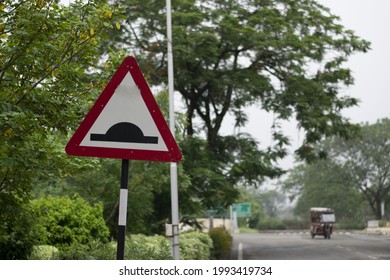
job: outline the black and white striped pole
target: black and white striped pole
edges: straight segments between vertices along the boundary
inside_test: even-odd
[[[129,163],[129,159],[122,159],[121,178],[120,196],[119,201],[119,212],[118,225],[117,248],[117,260],[124,260],[125,245],[126,229],[127,211],[128,189],[128,185]]]

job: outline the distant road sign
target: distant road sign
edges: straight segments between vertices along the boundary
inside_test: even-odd
[[[210,209],[206,210],[205,212],[205,216],[207,217],[211,217],[215,218],[220,217],[228,217],[229,215],[229,213],[227,209],[225,208],[220,208],[216,207],[218,208]]]
[[[144,78],[136,61],[133,57],[126,57],[122,63],[68,143],[65,150],[69,155],[111,158],[173,162],[181,161],[182,155],[172,134]]]
[[[250,217],[251,215],[251,204],[249,203],[241,203],[237,204],[233,204],[232,207],[232,211],[236,213],[237,217]]]

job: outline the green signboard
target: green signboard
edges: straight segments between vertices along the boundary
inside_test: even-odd
[[[232,207],[232,211],[235,212],[236,212],[237,217],[250,217],[251,213],[251,207],[250,203],[239,203],[237,204],[233,204]]]
[[[207,217],[211,217],[216,218],[221,217],[219,218],[228,217],[229,215],[229,213],[227,209],[217,207],[217,208],[207,210],[206,212],[205,210],[205,216]]]

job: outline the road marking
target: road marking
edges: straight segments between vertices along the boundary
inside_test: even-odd
[[[361,252],[357,251],[354,249],[346,247],[339,245],[337,245],[338,248],[343,249],[349,252],[353,252],[353,253],[365,256],[365,254]],[[374,256],[368,255],[367,254],[367,258],[373,260],[377,260],[378,258]]]
[[[244,244],[240,243],[238,245],[238,260],[243,260],[243,245]]]

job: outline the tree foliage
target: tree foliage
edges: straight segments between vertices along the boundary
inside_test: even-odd
[[[184,105],[185,119],[183,130],[183,140],[180,144],[185,158],[183,162],[184,170],[190,176],[192,185],[191,192],[207,209],[230,203],[238,197],[237,184],[259,186],[266,177],[274,178],[284,173],[277,165],[278,159],[285,157],[290,141],[279,123],[295,119],[305,134],[304,144],[295,151],[300,158],[310,160],[324,156],[324,152],[316,153],[312,146],[325,138],[336,135],[348,138],[358,129],[342,116],[342,110],[357,104],[357,99],[340,94],[340,88],[353,84],[352,72],[344,64],[353,53],[369,51],[369,44],[339,23],[340,19],[327,8],[312,0],[299,1],[281,0],[246,0],[242,1],[224,0],[215,1],[175,0],[172,4],[172,22],[175,90],[180,93]],[[112,46],[128,47],[136,56],[151,85],[163,86],[167,83],[166,12],[165,1],[119,0],[126,10],[126,22],[121,29],[122,37],[112,37]],[[234,116],[236,128],[244,127],[248,120],[247,109],[250,105],[274,115],[274,122],[271,128],[272,144],[267,148],[247,134],[222,136],[221,129],[227,115]]]
[[[308,220],[309,210],[312,207],[325,207],[334,209],[339,222],[361,223],[363,220],[363,215],[365,209],[362,196],[354,187],[347,172],[343,167],[336,164],[330,159],[323,159],[309,165],[301,165],[293,169],[286,180],[282,184],[286,192],[290,194],[290,198],[297,202],[294,211],[295,214]]]
[[[381,219],[381,202],[389,202],[390,181],[389,166],[390,145],[389,138],[390,121],[385,119],[373,124],[362,125],[360,136],[347,141],[339,138],[335,138],[325,141],[318,146],[318,150],[325,150],[329,153],[328,159],[320,161],[311,165],[301,166],[294,169],[284,184],[285,188],[299,197],[296,211],[301,214],[311,207],[315,206],[332,207],[343,217],[356,218],[364,213],[363,200],[369,206],[375,218]]]
[[[114,7],[107,5],[107,1],[99,0],[86,2],[76,1],[68,6],[61,5],[55,0],[3,0],[0,5],[0,204],[2,208],[9,207],[9,211],[0,211],[0,236],[10,236],[17,228],[14,217],[19,215],[19,209],[23,209],[30,198],[32,187],[42,179],[64,177],[69,171],[83,165],[83,161],[78,159],[70,161],[63,154],[64,139],[70,128],[75,127],[88,108],[91,101],[102,88],[100,82],[103,75],[99,75],[99,42],[111,28],[115,17]],[[20,231],[19,235],[27,234],[28,231]],[[91,72],[96,73],[92,78]]]
[[[357,104],[357,99],[339,95],[339,88],[353,83],[351,71],[342,64],[355,52],[366,52],[369,48],[369,43],[361,39],[338,23],[339,18],[331,13],[329,9],[312,0],[299,1],[279,0],[235,1],[231,0],[211,1],[178,0],[173,2],[173,46],[175,78],[175,88],[181,95],[186,105],[186,134],[192,136],[204,132],[207,138],[209,148],[214,152],[218,152],[222,139],[219,135],[223,121],[228,114],[234,114],[237,128],[244,126],[247,120],[246,109],[249,105],[256,105],[258,109],[273,113],[276,119],[283,120],[296,119],[300,128],[306,131],[305,143],[296,151],[303,159],[312,156],[310,145],[330,135],[348,136],[354,127],[341,115],[341,110]],[[158,1],[121,0],[127,10],[128,20],[122,41],[127,41],[137,55],[144,58],[142,64],[153,84],[161,84],[166,82],[166,47],[165,3]],[[273,131],[274,145],[267,153],[279,158],[285,156],[285,151],[281,148],[288,144],[288,140],[276,123]],[[203,124],[197,128],[194,121],[195,117],[200,118]],[[125,38],[130,33],[130,39]]]
[[[41,233],[38,226],[39,220],[33,207],[29,204],[13,200],[6,201],[2,200],[1,203],[1,211],[0,244],[0,260],[26,259],[31,252],[34,246],[38,244],[39,237]]]
[[[362,193],[366,201],[369,205],[376,219],[382,219],[381,204],[390,201],[390,119],[382,119],[373,124],[366,124],[362,126],[362,132],[361,137],[347,141],[335,139],[334,143],[331,143],[333,150],[332,156],[334,163],[345,168],[346,172],[350,178],[354,187]]]

